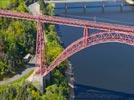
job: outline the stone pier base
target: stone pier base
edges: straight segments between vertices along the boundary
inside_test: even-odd
[[[36,87],[41,93],[44,93],[46,85],[49,83],[50,79],[50,74],[47,74],[49,75],[42,77],[44,76],[38,75],[37,75],[33,73],[27,80],[28,81],[32,83],[32,85]]]

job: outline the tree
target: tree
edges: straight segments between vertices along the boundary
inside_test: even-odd
[[[53,4],[46,4],[45,5],[44,0],[39,0],[38,3],[39,1],[40,9],[44,15],[52,15],[50,16],[54,15],[54,9],[55,5]]]
[[[17,8],[18,11],[21,12],[27,12],[28,11],[26,6],[24,0],[19,0],[19,4]]]
[[[19,87],[17,91],[16,100],[34,100],[34,98],[30,92],[31,91],[29,91],[31,87],[32,89],[32,85],[29,83],[24,83],[23,85]]]
[[[10,86],[10,87],[7,88],[0,93],[0,96],[1,100],[14,100],[15,96],[16,96],[17,92],[15,88]]]
[[[7,74],[9,71],[9,67],[8,69],[9,66],[5,63],[2,61],[0,61],[0,78],[4,76],[3,75]]]
[[[9,73],[14,73],[20,67],[24,67],[23,58],[26,54],[27,53],[33,53],[34,55],[35,41],[36,32],[35,30],[34,23],[32,22],[23,21],[17,20],[13,20],[6,18],[0,18],[0,40],[4,45],[1,45],[0,43],[0,47],[3,46],[2,47],[2,49],[0,48],[0,56],[1,65],[2,67],[3,65],[3,70],[1,66],[1,69],[1,70],[6,72],[3,73],[3,71],[2,74],[6,74],[8,70]],[[9,7],[8,5],[7,9],[16,10],[20,12],[27,12],[27,8],[26,8],[24,0],[9,0]],[[2,56],[3,55],[5,56]]]
[[[61,46],[57,43],[59,42],[53,41],[52,42],[48,42],[46,46],[48,47],[46,48],[47,54],[47,58],[49,59],[47,59],[49,63],[52,61],[62,52],[63,48],[61,48]]]
[[[45,100],[68,100],[64,97],[62,88],[57,86],[56,84],[49,86],[46,88],[46,92],[45,95],[42,96],[42,99]]]

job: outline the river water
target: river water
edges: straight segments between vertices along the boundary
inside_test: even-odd
[[[134,69],[134,46],[124,45],[126,44],[114,43],[107,43],[103,44],[99,44],[88,48],[77,53],[71,57],[69,58],[72,64],[73,68],[74,75],[75,81],[75,99],[78,100],[134,100]],[[77,7],[75,8],[69,9],[67,15],[66,13],[66,17],[70,17],[75,18],[90,20],[106,22],[113,23],[130,25],[134,25],[134,11],[133,13],[131,7],[123,7],[123,12],[120,11],[120,7],[118,5],[114,7],[106,7],[104,12],[101,11],[103,10],[99,7],[94,7],[88,8],[86,14],[84,13],[82,8],[78,8],[77,6],[81,6],[81,4],[69,4],[68,7]],[[69,44],[78,39],[82,36],[82,33],[83,29],[74,27],[65,26],[59,25],[58,28],[58,32],[61,39],[64,43],[64,45],[66,48]],[[63,9],[57,9],[56,12],[59,16],[64,16],[65,14]],[[99,3],[90,4],[92,3],[86,5],[93,6],[99,5]],[[60,4],[55,7],[61,7],[64,5],[60,5]]]

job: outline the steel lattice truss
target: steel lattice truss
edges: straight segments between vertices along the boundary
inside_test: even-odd
[[[87,37],[88,38],[83,37],[79,39],[71,44],[56,58],[51,64],[48,69],[48,72],[47,70],[45,74],[44,72],[44,76],[48,74],[51,71],[62,62],[74,54],[80,51],[81,51],[81,50],[94,45],[103,43],[114,42],[122,43],[130,45],[134,45],[134,35],[127,35],[123,33],[107,32],[99,32],[101,33],[96,33]]]
[[[132,26],[128,26],[115,24],[111,24],[107,23],[90,21],[85,20],[81,20],[77,19],[67,18],[52,16],[45,16],[47,15],[41,16],[34,16],[28,13],[23,13],[15,12],[7,10],[0,10],[0,17],[5,17],[18,19],[22,19],[36,21],[37,23],[37,28],[36,53],[36,66],[39,68],[35,70],[35,71],[43,76],[45,76],[53,70],[62,62],[69,57],[81,50],[90,46],[102,43],[112,42],[116,42],[123,43],[130,45],[134,45],[134,27]],[[43,57],[44,46],[45,46],[44,40],[44,36],[42,23],[47,23],[65,25],[77,27],[80,27],[84,29],[83,32],[83,37],[74,42],[67,47],[48,67],[45,64],[45,60]],[[88,33],[89,29],[96,29],[102,31],[102,32],[91,34]]]

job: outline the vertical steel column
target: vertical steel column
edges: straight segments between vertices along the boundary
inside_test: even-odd
[[[65,14],[67,14],[67,8],[68,10],[67,4],[66,2],[65,5]]]
[[[123,12],[123,5],[124,7],[123,1],[120,5],[120,12]]]
[[[85,47],[87,44],[89,35],[88,30],[87,26],[86,28],[85,26],[83,32],[84,43]]]
[[[85,3],[83,3],[83,13],[86,14],[86,9],[87,7]]]
[[[36,46],[36,66],[40,68],[39,69],[37,73],[37,74],[41,74],[41,76],[44,72],[46,68],[45,64],[46,62],[44,58],[44,49],[45,45],[44,38],[44,33],[42,24],[39,20],[37,23],[37,33]]]
[[[103,1],[102,2],[102,10],[103,14],[105,10],[105,5]]]

